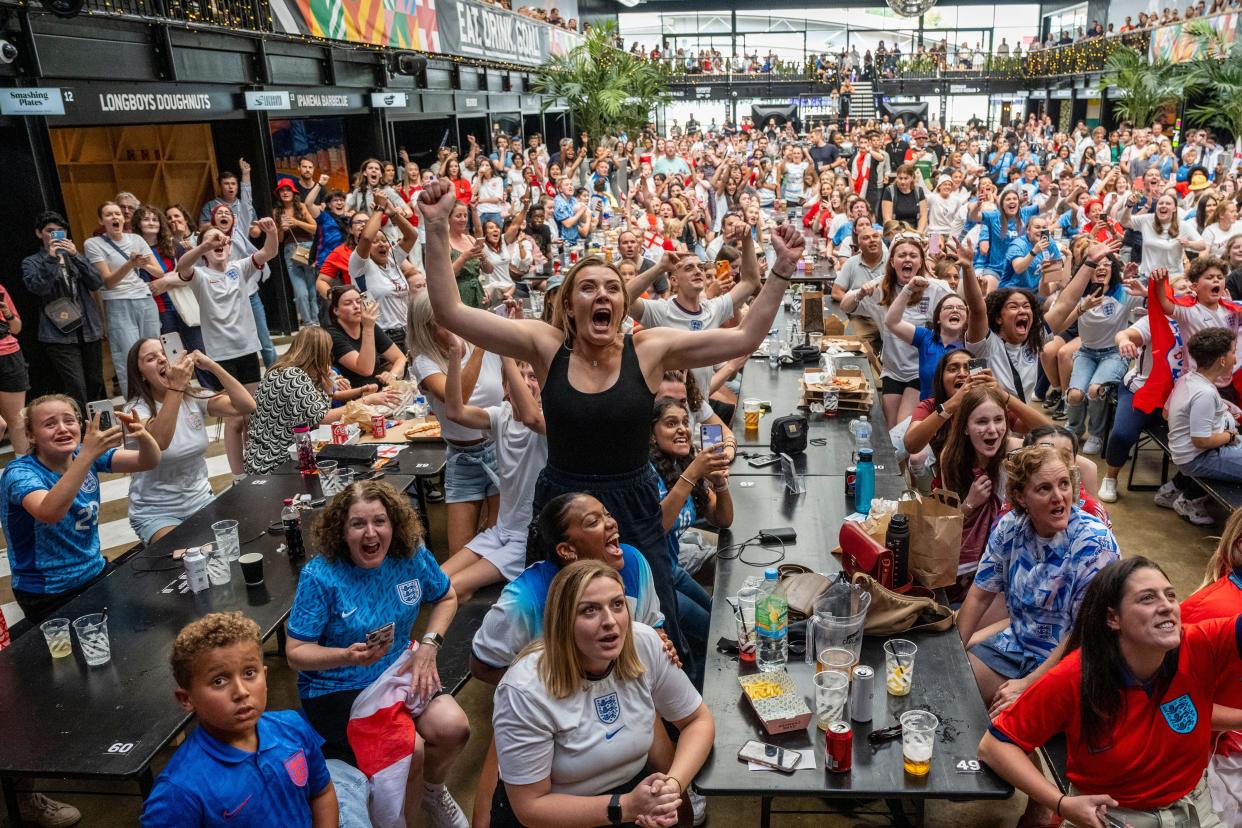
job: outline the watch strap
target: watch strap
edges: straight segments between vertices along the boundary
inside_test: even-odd
[[[607,815],[610,825],[621,825],[623,821],[622,807],[620,801],[622,796],[618,793],[614,793],[610,799],[607,808]]]

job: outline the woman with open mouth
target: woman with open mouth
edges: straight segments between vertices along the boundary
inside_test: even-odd
[[[581,560],[564,567],[550,583],[542,637],[508,669],[496,690],[493,721],[501,780],[492,799],[490,825],[496,828],[558,824],[593,825],[671,825],[682,802],[688,798],[690,784],[710,753],[715,732],[712,715],[686,676],[668,661],[656,631],[633,618],[620,573],[601,561]],[[658,742],[659,718],[671,723],[681,732],[672,752]]]
[[[1029,796],[1028,817],[1040,810],[1045,824],[1054,812],[1069,824],[1092,827],[1178,825],[1212,828],[1238,824],[1213,807],[1207,768],[1216,731],[1237,729],[1242,723],[1241,657],[1242,621],[1233,616],[1187,624],[1170,581],[1158,565],[1142,556],[1104,566],[1087,588],[1066,647],[1067,655],[998,716],[979,746],[979,758]],[[1028,755],[1060,732],[1066,735],[1068,790],[1063,794],[1033,763]]]
[[[920,400],[920,356],[912,338],[903,340],[887,322],[895,303],[904,300],[900,319],[915,328],[926,325],[932,320],[932,311],[952,291],[946,283],[930,278],[924,246],[920,235],[907,233],[897,235],[891,247],[883,278],[846,293],[841,302],[841,309],[847,313],[858,312],[871,318],[880,330],[883,342],[881,383],[882,387],[882,402],[886,424],[890,429],[910,415]]]
[[[656,391],[665,371],[713,365],[755,351],[767,334],[804,244],[800,230],[786,224],[772,235],[777,255],[768,280],[739,327],[692,332],[657,327],[622,336],[626,297],[623,279],[613,266],[588,256],[569,270],[557,295],[553,325],[535,320],[507,319],[463,304],[452,278],[448,239],[448,220],[454,197],[446,182],[436,181],[422,192],[420,204],[426,224],[428,291],[438,324],[487,351],[527,362],[535,367],[545,403],[549,459],[536,487],[535,511],[558,493],[586,491],[599,499],[618,520],[622,539],[640,550],[652,568],[662,607],[669,620],[669,636],[681,652],[686,646],[676,619],[677,597],[673,590],[654,472],[649,465],[650,418]]]
[[[1182,276],[1185,271],[1184,263],[1186,251],[1200,252],[1206,250],[1207,246],[1192,222],[1179,220],[1176,199],[1172,193],[1166,192],[1157,198],[1154,212],[1135,214],[1135,209],[1139,204],[1142,193],[1133,189],[1128,199],[1128,209],[1123,212],[1123,225],[1138,232],[1142,239],[1142,254],[1140,262],[1139,274],[1145,276],[1160,268],[1167,269],[1173,278]]]

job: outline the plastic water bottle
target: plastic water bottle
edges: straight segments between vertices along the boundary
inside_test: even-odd
[[[850,425],[850,431],[853,436],[854,443],[853,448],[852,459],[857,463],[861,458],[861,451],[864,449],[870,450],[872,447],[870,442],[871,428],[869,420],[865,417],[860,416],[853,421]]]
[[[777,568],[768,568],[765,572],[765,578],[760,588],[760,594],[756,602],[757,667],[764,672],[772,672],[785,668],[788,656],[788,602],[784,588],[779,584]]]
[[[186,550],[183,560],[188,585],[193,593],[197,593],[208,589],[210,585],[208,576],[206,558],[203,554],[200,547],[192,547]]]
[[[781,341],[779,329],[775,328],[770,330],[768,340],[768,363],[770,369],[778,369],[780,356]]]
[[[854,510],[865,515],[869,514],[871,502],[875,494],[875,469],[873,461],[873,453],[870,447],[860,449],[856,469]]]
[[[292,498],[286,498],[282,509],[281,520],[283,526],[286,544],[290,559],[299,559],[305,557],[305,551],[302,540],[300,510],[295,506]]]
[[[419,394],[413,398],[412,408],[415,418],[423,418],[427,417],[430,407],[425,395]]]

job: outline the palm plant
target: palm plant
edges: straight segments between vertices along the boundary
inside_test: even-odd
[[[1225,47],[1212,27],[1204,25],[1193,31],[1208,46],[1208,56],[1186,64],[1187,86],[1203,93],[1205,97],[1186,111],[1187,120],[1198,125],[1217,127],[1227,131],[1235,137],[1235,159],[1242,150],[1242,46]]]
[[[539,69],[533,85],[534,90],[553,99],[564,99],[579,130],[588,132],[593,143],[606,135],[637,132],[650,121],[655,108],[668,103],[668,68],[661,63],[649,61],[614,48],[615,24],[609,21],[592,29],[577,46],[564,55],[554,56]]]
[[[1163,108],[1178,101],[1184,94],[1187,84],[1187,74],[1178,66],[1166,60],[1149,61],[1146,56],[1127,46],[1119,46],[1108,57],[1101,83],[1122,91],[1125,95],[1116,101],[1115,106],[1121,117],[1136,125],[1146,125],[1151,123]]]

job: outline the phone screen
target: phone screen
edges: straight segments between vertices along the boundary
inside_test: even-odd
[[[55,230],[51,232],[51,238],[55,240],[64,241],[67,237],[67,231],[63,230]]]
[[[987,368],[987,359],[973,358],[968,361],[968,369],[970,374],[973,375]]]

